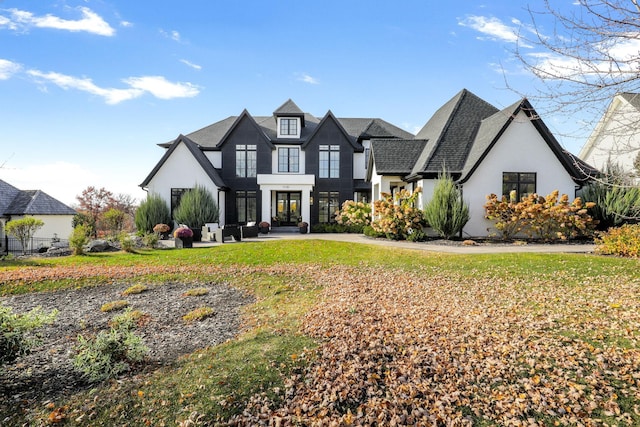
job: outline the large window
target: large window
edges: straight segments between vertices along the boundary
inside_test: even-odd
[[[185,192],[191,189],[192,188],[171,188],[171,215],[173,215],[173,211],[179,206],[182,196]]]
[[[524,172],[503,172],[502,194],[508,199],[511,191],[516,191],[516,200],[519,201],[529,194],[536,193],[536,173],[530,172],[522,173]]]
[[[299,148],[278,148],[278,172],[289,173],[299,173]]]
[[[257,162],[256,145],[236,145],[236,177],[256,177],[257,171]]]
[[[250,222],[256,222],[257,211],[256,196],[256,191],[236,191],[236,206],[238,221],[239,224],[246,224]]]
[[[340,156],[340,145],[319,145],[319,178],[339,178]]]
[[[297,127],[297,119],[289,119],[283,118],[281,119],[280,120],[280,135],[285,135],[294,136],[298,134]]]
[[[333,222],[335,218],[335,213],[340,209],[339,198],[339,192],[318,192],[319,218],[319,223],[326,223]]]

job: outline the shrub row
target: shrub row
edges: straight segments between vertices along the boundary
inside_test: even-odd
[[[595,240],[596,246],[596,252],[602,254],[615,255],[635,258],[640,257],[640,224],[626,224],[617,228],[611,228],[606,232],[600,233]]]

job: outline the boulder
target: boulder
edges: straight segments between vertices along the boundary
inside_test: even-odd
[[[88,243],[85,247],[85,252],[101,252],[112,251],[116,249],[107,241],[100,239],[96,239],[98,240],[93,240]]]

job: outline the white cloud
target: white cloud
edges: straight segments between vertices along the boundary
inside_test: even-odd
[[[117,104],[121,102],[139,97],[145,93],[149,93],[160,99],[168,99],[189,97],[193,97],[199,94],[199,88],[189,83],[176,83],[170,82],[161,76],[154,76],[132,77],[123,80],[129,87],[124,89],[110,88],[104,88],[97,86],[90,78],[81,78],[65,75],[60,73],[52,72],[45,73],[37,70],[30,70],[26,72],[33,77],[50,82],[64,89],[74,89],[86,92],[104,98],[107,104]]]
[[[3,59],[0,59],[0,80],[6,80],[16,73],[20,71],[21,67],[20,65],[11,61]]]
[[[177,42],[181,42],[181,36],[179,32],[175,30],[168,32],[163,29],[160,29],[160,34]]]
[[[133,23],[124,20],[120,22],[120,26],[127,28],[133,26]]]
[[[309,84],[319,84],[319,81],[315,78],[305,73],[304,73],[298,77],[298,80]]]
[[[504,23],[499,19],[494,17],[476,16],[469,16],[457,22],[460,26],[469,27],[487,36],[486,38],[495,41],[501,41],[509,43],[521,43],[521,47],[531,47],[531,46],[523,42],[519,35],[519,31],[522,26],[521,22],[516,19],[512,19],[511,22],[516,26],[511,26]]]
[[[154,96],[161,99],[186,98],[195,96],[199,94],[199,88],[191,83],[176,83],[170,82],[161,76],[145,76],[143,77],[132,77],[124,80],[124,82],[130,85],[134,89],[149,92]]]
[[[72,20],[65,19],[49,14],[42,16],[35,16],[32,12],[15,9],[9,9],[10,17],[0,16],[0,27],[5,26],[12,30],[17,30],[21,29],[25,31],[32,27],[43,28],[50,28],[75,32],[88,32],[94,34],[105,36],[113,36],[115,31],[104,19],[90,9],[85,7],[78,8],[82,15],[82,19]]]
[[[182,59],[179,61],[190,67],[197,70],[201,70],[202,68],[202,66],[195,64],[187,60],[183,59]]]

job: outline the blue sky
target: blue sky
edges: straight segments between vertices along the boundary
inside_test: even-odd
[[[337,117],[380,117],[415,133],[442,104],[465,87],[500,109],[521,98],[505,84],[527,95],[533,88],[533,77],[524,72],[513,52],[519,34],[533,33],[525,2],[507,0],[446,2],[351,0],[314,2],[304,1],[213,1],[151,2],[120,0],[0,1],[0,120],[3,138],[0,151],[0,178],[21,189],[40,189],[70,205],[89,184],[141,199],[145,195],[138,186],[164,153],[156,144],[166,142],[247,109],[252,115],[267,115],[291,97],[302,110],[321,117],[330,109]],[[593,124],[542,115],[544,122],[559,135],[569,128],[592,129]],[[567,150],[577,154],[585,139],[558,138]],[[553,31],[552,23],[541,20],[537,30]],[[553,2],[568,11],[575,7],[571,1]],[[527,54],[535,54],[534,48],[521,44]]]

